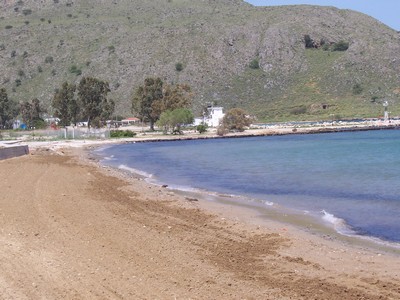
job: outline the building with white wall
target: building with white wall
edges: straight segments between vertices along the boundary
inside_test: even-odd
[[[209,127],[216,127],[219,125],[223,118],[225,114],[223,112],[223,107],[215,107],[211,106],[207,108],[208,112],[204,114],[204,116],[203,117],[195,118],[194,126],[195,124],[195,126],[199,125],[203,123],[207,125]]]

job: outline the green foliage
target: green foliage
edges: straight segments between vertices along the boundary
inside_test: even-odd
[[[360,95],[363,91],[363,90],[362,86],[358,83],[357,83],[353,85],[352,91],[354,95]]]
[[[207,125],[203,124],[199,124],[196,128],[196,131],[200,133],[201,134],[207,131]]]
[[[69,72],[74,74],[78,76],[82,74],[81,68],[80,70],[76,65],[72,65],[69,69]]]
[[[18,76],[22,77],[26,76],[25,75],[24,71],[20,69],[18,72]]]
[[[330,49],[330,45],[326,43],[326,44],[323,45],[322,48],[324,51],[329,51]]]
[[[338,42],[333,45],[332,51],[346,51],[349,47],[349,43],[342,40]]]
[[[160,78],[146,78],[143,85],[138,87],[135,92],[132,98],[132,111],[144,121],[150,122],[150,129],[154,131],[154,124],[158,119],[160,117],[153,112],[153,104],[159,101],[163,98],[163,89],[162,91],[163,83]]]
[[[115,52],[115,48],[112,44],[111,46],[108,46],[109,55],[110,54]]]
[[[259,61],[258,59],[254,59],[250,62],[249,67],[252,69],[258,69],[260,68]]]
[[[113,138],[130,138],[136,136],[136,135],[137,134],[130,130],[111,130],[110,133],[110,137]]]
[[[222,127],[229,131],[240,131],[240,132],[244,131],[245,127],[250,126],[252,120],[244,110],[240,108],[233,108],[228,111],[223,118],[222,123]]]
[[[41,66],[39,65],[37,68],[38,72],[41,73],[43,72],[43,70]]]
[[[14,27],[11,25],[7,25],[6,24],[5,29],[11,29]]]
[[[33,126],[36,129],[43,129],[47,128],[47,123],[42,119],[38,119],[34,121]]]
[[[53,98],[52,102],[52,106],[54,110],[54,115],[60,119],[59,125],[63,126],[67,126],[72,123],[76,124],[78,116],[79,110],[79,106],[75,97],[76,86],[73,84],[69,84],[68,82],[64,82],[61,89],[57,90]]]
[[[22,83],[23,82],[19,79],[17,79],[16,78],[15,83],[17,87],[21,85]]]
[[[36,98],[31,101],[32,102],[25,101],[21,103],[20,104],[20,108],[19,108],[22,119],[27,125],[29,127],[34,127],[36,122],[40,120],[41,120],[40,116],[45,110],[41,107],[40,102],[37,98]]]
[[[189,109],[185,108],[176,108],[178,109],[164,111],[161,115],[157,123],[158,126],[163,127],[165,133],[167,133],[169,129],[172,129],[172,132],[175,133],[181,134],[181,126],[194,123],[193,122],[194,118],[193,114]]]
[[[45,59],[45,63],[53,63],[54,60],[52,56],[47,56]]]
[[[304,34],[304,39],[305,47],[308,48],[314,48],[314,42],[311,38],[310,35],[306,34],[305,36]]]
[[[184,108],[189,106],[191,102],[192,94],[189,86],[184,84],[170,85],[165,85],[160,78],[146,78],[143,85],[137,88],[132,98],[132,111],[144,121],[149,122],[151,130],[154,130],[154,124],[160,117],[162,113],[168,110],[173,110],[179,108]]]
[[[21,11],[23,12],[22,13],[26,16],[32,14],[32,10],[30,9],[25,9]]]
[[[184,70],[182,69],[184,68],[182,63],[179,62],[175,64],[175,67],[176,71],[180,72],[180,71]]]
[[[290,113],[294,115],[295,115],[305,114],[307,111],[307,107],[305,105],[301,105],[303,106],[296,107],[290,110]]]
[[[101,120],[105,120],[109,119],[113,112],[115,108],[115,104],[113,100],[107,98],[107,94],[110,92],[109,83],[95,78],[89,77],[83,77],[80,82],[77,89],[78,93],[78,100],[81,110],[81,114],[83,118],[87,119],[88,123],[88,127],[90,127],[91,121],[96,118],[100,118]]]
[[[8,98],[8,96],[7,92],[5,88],[1,88],[0,91],[0,129],[2,128],[6,128],[10,127],[10,122],[17,114],[15,103]]]

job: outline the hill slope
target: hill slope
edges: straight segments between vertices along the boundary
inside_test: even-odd
[[[90,0],[73,2],[69,0],[15,1],[6,0],[0,3],[0,85],[6,87],[10,97],[17,101],[38,98],[49,105],[54,92],[65,80],[78,82],[82,76],[93,76],[109,81],[112,89],[111,97],[117,102],[117,113],[129,114],[131,92],[149,76],[159,76],[169,83],[185,82],[190,84],[195,92],[194,107],[197,111],[209,101],[227,107],[240,106],[257,115],[261,120],[306,119],[332,118],[332,116],[353,117],[382,115],[382,98],[389,99],[391,114],[400,114],[398,107],[400,100],[400,40],[397,32],[370,17],[357,12],[329,7],[306,6],[254,7],[240,0],[204,0],[200,1],[178,0]],[[321,48],[305,48],[305,34],[318,46],[322,40],[327,46],[342,40],[349,43],[347,51],[325,51]],[[253,69],[248,66],[255,59],[259,61],[260,69]],[[176,62],[183,65],[183,71],[176,71]]]

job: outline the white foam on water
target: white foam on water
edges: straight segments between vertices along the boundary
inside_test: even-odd
[[[143,171],[132,168],[125,165],[119,165],[118,168],[119,169],[123,170],[128,171],[134,174],[137,174],[144,177],[149,178],[149,179],[153,177],[153,174],[148,173]]]
[[[332,214],[323,210],[320,212],[323,214],[322,219],[326,222],[332,225],[336,232],[343,235],[351,237],[355,237],[364,240],[372,242],[376,244],[382,245],[384,246],[393,247],[397,249],[400,249],[400,243],[387,241],[381,239],[376,237],[368,236],[361,235],[356,232],[350,228],[350,226],[343,219],[336,217]]]
[[[110,155],[112,156],[104,157],[103,159],[108,161],[115,160],[115,159],[114,155]]]
[[[320,212],[323,214],[322,219],[327,223],[331,224],[335,230],[336,231],[341,234],[346,235],[352,236],[356,234],[344,220],[335,216],[332,214],[323,210]]]

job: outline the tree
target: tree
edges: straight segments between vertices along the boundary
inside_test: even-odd
[[[173,133],[177,133],[181,134],[181,126],[186,124],[190,124],[193,123],[194,118],[193,114],[189,109],[185,108],[178,108],[174,110],[168,110],[162,113],[159,120],[158,119],[157,125],[164,128],[164,133],[168,132],[169,128],[172,128]]]
[[[160,116],[165,111],[170,110],[172,111],[179,108],[186,108],[190,106],[192,97],[190,86],[186,84],[178,84],[174,85],[165,85],[162,90],[163,94],[163,97],[157,101],[154,102],[152,106],[153,114],[155,116]]]
[[[111,116],[114,110],[115,106],[114,101],[107,98],[107,94],[110,92],[109,83],[95,78],[89,77],[83,77],[80,82],[77,89],[78,93],[78,102],[81,109],[81,113],[82,117],[86,119],[88,123],[88,127],[90,127],[91,122],[96,118],[101,120],[105,120]]]
[[[223,118],[222,123],[222,127],[228,131],[232,131],[233,130],[243,132],[245,127],[250,126],[251,122],[251,118],[248,115],[243,109],[239,108],[233,108],[228,111]]]
[[[26,123],[28,127],[34,127],[36,123],[42,123],[43,121],[40,116],[45,110],[41,107],[40,102],[37,98],[34,99],[30,101],[32,102],[25,101],[21,103],[20,104],[20,113],[22,117],[22,120]]]
[[[162,113],[168,110],[172,111],[179,108],[185,108],[190,106],[192,95],[190,87],[186,84],[168,85],[164,85],[160,78],[146,78],[143,86],[138,87],[132,99],[132,111],[144,121],[150,122],[150,129],[154,131],[154,123],[158,121]]]
[[[150,129],[154,131],[154,123],[159,119],[160,115],[158,111],[156,112],[153,111],[153,104],[163,98],[163,81],[159,78],[146,78],[143,85],[138,87],[133,96],[132,101],[132,111],[136,113],[143,121],[150,122]]]
[[[61,119],[59,123],[62,126],[68,126],[72,123],[76,123],[79,110],[79,107],[76,100],[75,96],[76,86],[73,84],[69,84],[68,82],[64,82],[61,89],[57,91],[54,95],[52,102],[52,106],[55,110],[55,116]]]
[[[9,99],[5,88],[1,88],[0,91],[0,128],[9,128],[12,120],[16,115],[16,108],[14,102]]]
[[[308,48],[314,48],[314,42],[310,36],[311,35],[306,34],[305,36],[304,34],[304,39],[305,47]]]

